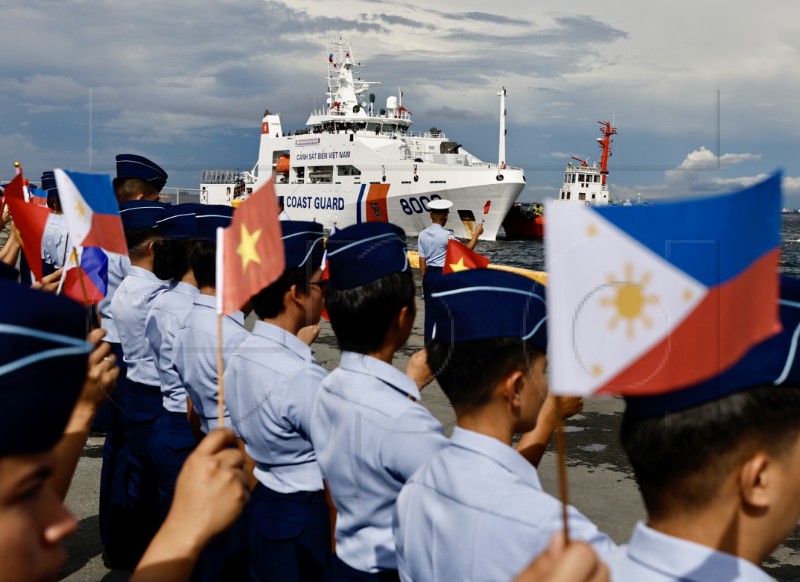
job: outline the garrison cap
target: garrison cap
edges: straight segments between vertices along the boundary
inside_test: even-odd
[[[83,385],[91,346],[86,340],[86,311],[77,303],[67,298],[35,290],[0,277],[0,293],[7,308],[0,311],[0,442],[0,456],[42,453],[51,449],[60,439]]]
[[[197,204],[195,210],[198,232],[198,238],[203,240],[216,241],[216,232],[217,228],[227,228],[231,222],[234,209],[232,206],[224,205],[217,205]]]
[[[692,386],[680,390],[652,396],[626,397],[626,414],[638,418],[645,418],[659,416],[709,402],[736,392],[759,386],[793,386],[800,387],[800,358],[797,351],[797,338],[800,333],[800,279],[782,276],[780,282],[780,297],[778,302],[782,331],[754,347],[734,366],[714,377]]]
[[[321,265],[324,252],[324,244],[323,229],[321,223],[302,221],[281,221],[281,227],[286,269],[301,267],[308,265],[315,269]]]
[[[433,283],[429,300],[434,321],[433,340],[445,343],[454,343],[504,337],[519,338],[530,342],[544,353],[547,347],[547,334],[546,327],[547,311],[545,287],[536,281],[521,275],[505,271],[486,269],[471,269],[441,276]]]
[[[168,175],[162,168],[147,158],[143,156],[132,154],[120,154],[116,156],[116,177],[117,181],[132,178],[136,178],[149,182],[159,193],[167,182]]]
[[[408,271],[407,245],[405,232],[399,227],[390,223],[378,222],[370,222],[353,225],[338,231],[329,238],[326,245],[329,274],[328,286],[337,289],[351,289],[371,282],[397,272]]]
[[[175,240],[196,237],[198,236],[198,230],[196,216],[196,204],[180,204],[166,207],[162,216],[156,220],[156,229],[159,235],[166,239],[171,239]]]
[[[136,230],[150,228],[155,228],[158,220],[164,217],[167,205],[156,201],[132,200],[120,203],[120,216],[123,223],[124,230]]]

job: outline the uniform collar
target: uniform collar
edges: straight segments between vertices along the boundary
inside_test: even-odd
[[[536,468],[518,452],[512,447],[495,438],[456,426],[450,439],[451,445],[468,450],[486,457],[499,464],[537,489],[542,490],[541,485]]]
[[[314,361],[313,353],[310,347],[290,332],[273,324],[262,321],[256,321],[252,331],[252,335],[262,337],[279,344],[291,351],[304,361]]]
[[[636,526],[627,548],[627,553],[630,559],[658,572],[662,573],[665,577],[694,582],[702,582],[708,580],[746,581],[761,582],[774,581],[764,571],[748,561],[733,555],[718,551],[706,546],[671,536],[657,531],[640,522]]]
[[[191,284],[183,282],[178,282],[172,287],[172,291],[183,294],[193,296],[199,295],[199,289]]]
[[[146,279],[156,282],[164,284],[168,284],[168,282],[160,279],[151,271],[138,266],[131,265],[129,269],[127,274]]]
[[[216,312],[217,302],[217,297],[198,293],[194,299],[194,304],[214,309]],[[244,327],[244,314],[240,310],[235,312],[227,315],[227,316],[240,325]]]
[[[415,382],[405,374],[393,366],[373,357],[353,352],[344,351],[341,356],[340,367],[348,371],[374,377],[416,401],[420,399],[420,394]]]

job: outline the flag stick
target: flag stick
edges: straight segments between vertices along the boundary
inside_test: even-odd
[[[224,413],[225,409],[224,398],[224,381],[223,379],[224,373],[223,354],[222,341],[223,319],[224,315],[220,313],[216,316],[218,320],[217,329],[218,340],[217,345],[217,359],[218,381],[218,423],[220,429],[224,428]]]
[[[556,405],[559,412],[557,415],[556,436],[558,475],[559,493],[562,504],[562,515],[565,543],[569,544],[569,537],[568,514],[567,508],[568,504],[568,489],[566,459],[566,439],[564,427],[564,420],[560,413],[562,406],[562,396],[556,396]]]

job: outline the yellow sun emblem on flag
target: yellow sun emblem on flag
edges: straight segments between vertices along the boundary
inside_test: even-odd
[[[241,228],[241,238],[240,243],[235,252],[240,255],[242,262],[242,272],[246,271],[247,267],[251,262],[261,264],[261,258],[256,248],[256,245],[262,233],[262,229],[256,229],[253,233],[249,232],[246,226],[242,223]]]
[[[635,335],[635,322],[639,319],[645,328],[650,328],[654,323],[645,312],[646,306],[660,303],[659,297],[647,293],[646,287],[652,281],[652,274],[648,272],[644,273],[638,282],[634,281],[634,266],[629,263],[624,266],[624,280],[619,280],[612,274],[607,275],[607,281],[616,293],[614,297],[604,297],[600,299],[600,305],[613,308],[617,311],[611,318],[608,324],[609,329],[613,331],[621,322],[625,321],[626,335],[629,339],[633,339]]]

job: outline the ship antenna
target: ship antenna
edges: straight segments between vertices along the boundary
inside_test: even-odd
[[[506,111],[505,100],[507,92],[504,86],[501,91],[496,94],[500,97],[500,116],[499,139],[498,164],[499,169],[505,169],[506,149]]]

